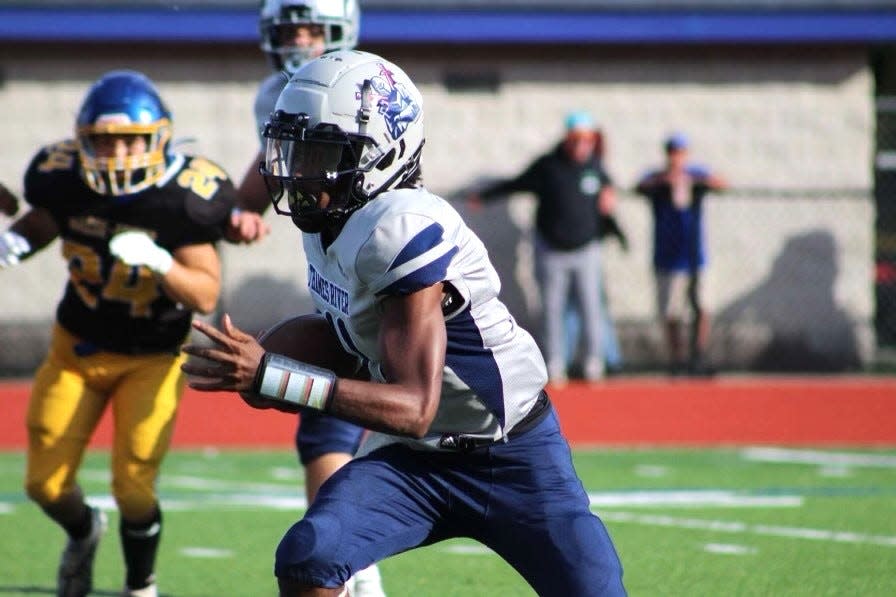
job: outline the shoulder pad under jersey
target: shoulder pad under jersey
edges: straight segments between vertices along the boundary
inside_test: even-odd
[[[64,199],[65,190],[59,186],[65,187],[78,176],[78,143],[72,139],[68,139],[42,147],[35,155],[26,170],[24,181],[24,198],[26,202],[35,207],[50,208],[55,201]]]
[[[184,164],[174,177],[173,183],[187,190],[185,198],[185,206],[188,216],[196,223],[205,226],[217,226],[226,224],[232,210],[236,204],[236,191],[230,177],[222,167],[209,159],[199,156],[187,156]]]

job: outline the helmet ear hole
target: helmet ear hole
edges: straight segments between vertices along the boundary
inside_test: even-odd
[[[386,169],[391,165],[395,158],[396,154],[395,150],[393,147],[389,152],[378,161],[375,168],[382,171]]]

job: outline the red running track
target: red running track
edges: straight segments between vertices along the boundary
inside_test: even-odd
[[[562,388],[548,388],[566,434],[573,445],[659,446],[749,444],[896,446],[896,377],[723,377],[701,380],[632,377],[615,379],[596,384],[572,383]],[[209,446],[228,447],[279,448],[292,446],[295,417],[274,411],[260,411],[249,408],[234,394],[188,392],[182,402],[174,439],[175,448],[193,448]],[[0,419],[0,449],[23,449],[27,442],[24,421],[29,389],[28,382],[0,382],[3,415]],[[91,445],[104,448],[110,446],[112,423],[108,416],[104,418]]]

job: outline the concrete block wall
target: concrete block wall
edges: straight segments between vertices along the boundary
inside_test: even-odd
[[[859,366],[873,355],[872,231],[874,214],[870,196],[873,137],[873,80],[862,49],[790,48],[787,52],[753,48],[650,49],[542,48],[530,49],[371,48],[401,65],[421,87],[428,119],[423,175],[430,189],[451,199],[487,244],[503,281],[502,295],[518,319],[536,334],[540,333],[540,303],[531,268],[532,199],[521,195],[470,214],[460,199],[465,190],[485,179],[513,175],[560,138],[564,113],[571,109],[590,109],[602,125],[608,141],[607,164],[621,191],[618,218],[632,240],[629,253],[608,244],[602,263],[628,363],[649,368],[663,362],[662,345],[655,314],[650,255],[650,213],[645,202],[627,192],[645,168],[661,163],[660,140],[672,129],[686,130],[693,140],[693,157],[724,174],[738,190],[711,200],[707,215],[709,249],[708,298],[718,321],[713,337],[713,357],[721,366],[746,369],[782,366],[833,369]],[[4,126],[7,145],[0,157],[0,179],[17,191],[30,156],[41,145],[70,134],[78,105],[91,81],[110,68],[133,67],[154,78],[175,115],[175,137],[196,140],[183,146],[220,162],[238,182],[257,150],[250,108],[256,84],[268,71],[256,47],[114,47],[28,47],[11,45],[0,50],[0,68],[6,77],[0,91],[0,112],[11,115]],[[298,233],[287,219],[268,213],[275,234],[254,247],[222,246],[225,282],[221,305],[248,329],[259,329],[284,316],[310,309]],[[7,289],[0,306],[0,371],[27,372],[41,357],[66,273],[56,244],[23,266],[0,273]],[[491,86],[458,89],[444,83],[453,73],[498,83]]]

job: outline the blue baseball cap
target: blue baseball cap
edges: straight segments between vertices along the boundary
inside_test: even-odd
[[[567,132],[576,129],[588,129],[593,130],[595,127],[595,121],[593,117],[589,112],[582,110],[578,110],[568,113],[565,119],[565,125]]]
[[[664,143],[665,150],[668,152],[677,150],[686,149],[689,147],[690,143],[688,136],[681,132],[675,132],[667,137]]]

